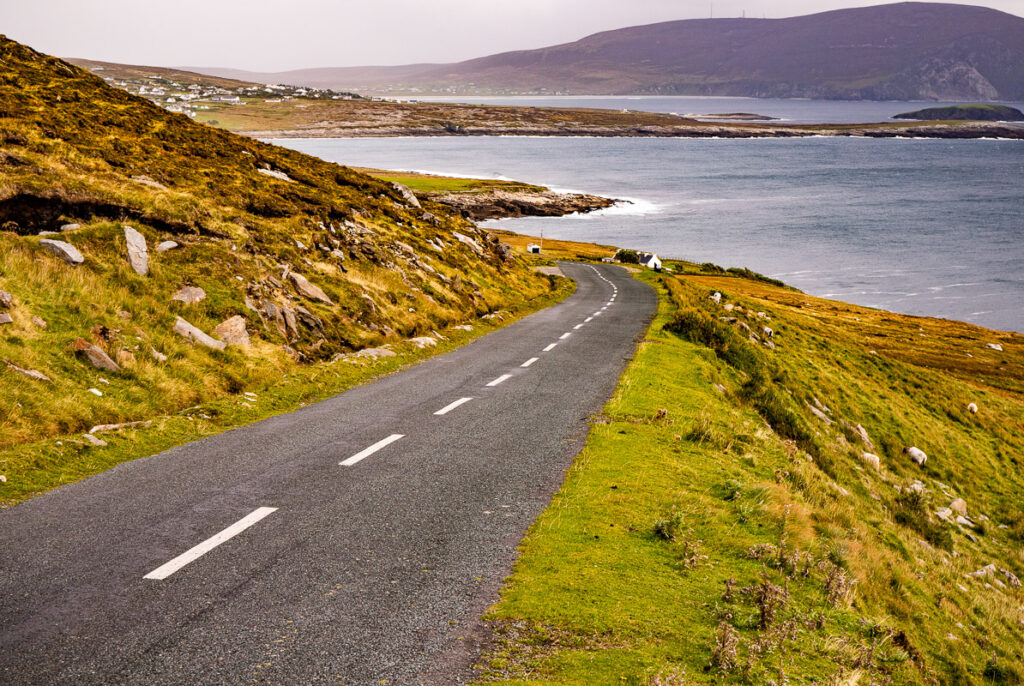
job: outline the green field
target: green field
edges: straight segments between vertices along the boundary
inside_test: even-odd
[[[1024,573],[1024,513],[1021,505],[1024,402],[1020,389],[1023,337],[937,320],[908,317],[822,300],[756,280],[705,273],[694,265],[674,264],[684,277],[643,275],[661,294],[660,312],[602,415],[593,417],[590,437],[557,496],[521,544],[519,560],[490,616],[496,641],[478,666],[480,682],[575,684],[912,684],[1019,683],[1022,672],[1022,594],[1012,580]],[[962,496],[974,526],[943,522],[934,512]],[[749,339],[740,322],[764,338],[763,325],[773,328],[775,350]],[[917,445],[930,456],[923,469],[902,453],[905,445]],[[997,568],[992,576],[967,577],[991,562]],[[878,471],[860,457],[866,451],[881,457]],[[1002,343],[1003,354],[985,348],[988,341]],[[722,307],[708,299],[715,290],[723,294]],[[856,426],[863,426],[873,447],[866,446]]]

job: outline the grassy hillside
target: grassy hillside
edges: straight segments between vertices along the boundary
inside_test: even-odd
[[[419,203],[407,190],[337,165],[198,124],[103,83],[99,77],[0,37],[0,276],[0,289],[13,297],[1,305],[0,342],[0,473],[9,477],[0,490],[13,488],[12,463],[18,447],[81,433],[96,425],[149,419],[268,385],[308,363],[329,361],[363,348],[396,344],[410,337],[423,337],[497,310],[521,310],[551,295],[554,284],[518,261],[495,239],[437,204]],[[178,316],[222,342],[232,340],[231,332],[217,326],[236,316],[226,328],[250,340],[217,351],[174,332]],[[148,250],[148,272],[140,275],[130,263],[126,224],[142,235]],[[45,246],[50,239],[70,243],[85,259],[73,266]],[[172,298],[185,287],[203,289],[204,300],[191,304]],[[116,366],[100,370],[87,359],[100,351]],[[158,244],[176,242],[174,249],[157,251]]]
[[[1018,581],[1024,574],[1024,381],[1024,336],[1000,333],[954,322],[897,315],[811,297],[755,278],[677,263],[681,276],[641,276],[661,292],[661,312],[602,415],[594,417],[591,435],[561,491],[524,540],[517,565],[490,617],[496,631],[495,644],[479,665],[481,682],[583,684],[1016,684],[1024,678],[1024,595]],[[912,445],[928,454],[920,467],[903,450]]]

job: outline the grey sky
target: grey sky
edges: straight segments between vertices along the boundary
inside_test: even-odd
[[[0,0],[0,32],[44,52],[61,56],[160,66],[218,66],[271,71],[309,67],[456,61],[508,50],[535,48],[574,40],[598,31],[660,21],[709,16],[713,4],[707,0],[173,0]],[[784,17],[846,7],[881,4],[876,0],[713,0],[714,16]],[[1024,17],[1024,0],[979,0],[975,3]]]

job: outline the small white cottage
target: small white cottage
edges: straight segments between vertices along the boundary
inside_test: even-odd
[[[538,254],[542,251],[539,245],[531,243],[527,245],[527,249],[528,253]]]
[[[658,256],[654,253],[640,252],[638,255],[639,263],[644,266],[651,268],[657,271],[661,271],[662,267],[662,262]]]

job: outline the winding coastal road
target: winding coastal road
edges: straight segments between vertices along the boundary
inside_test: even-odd
[[[562,269],[579,283],[577,292],[568,299],[450,353],[301,410],[128,463],[0,512],[0,684],[404,684],[465,683],[484,632],[479,617],[495,600],[525,530],[548,503],[587,433],[587,418],[604,405],[656,308],[655,292],[619,268],[566,264]]]

